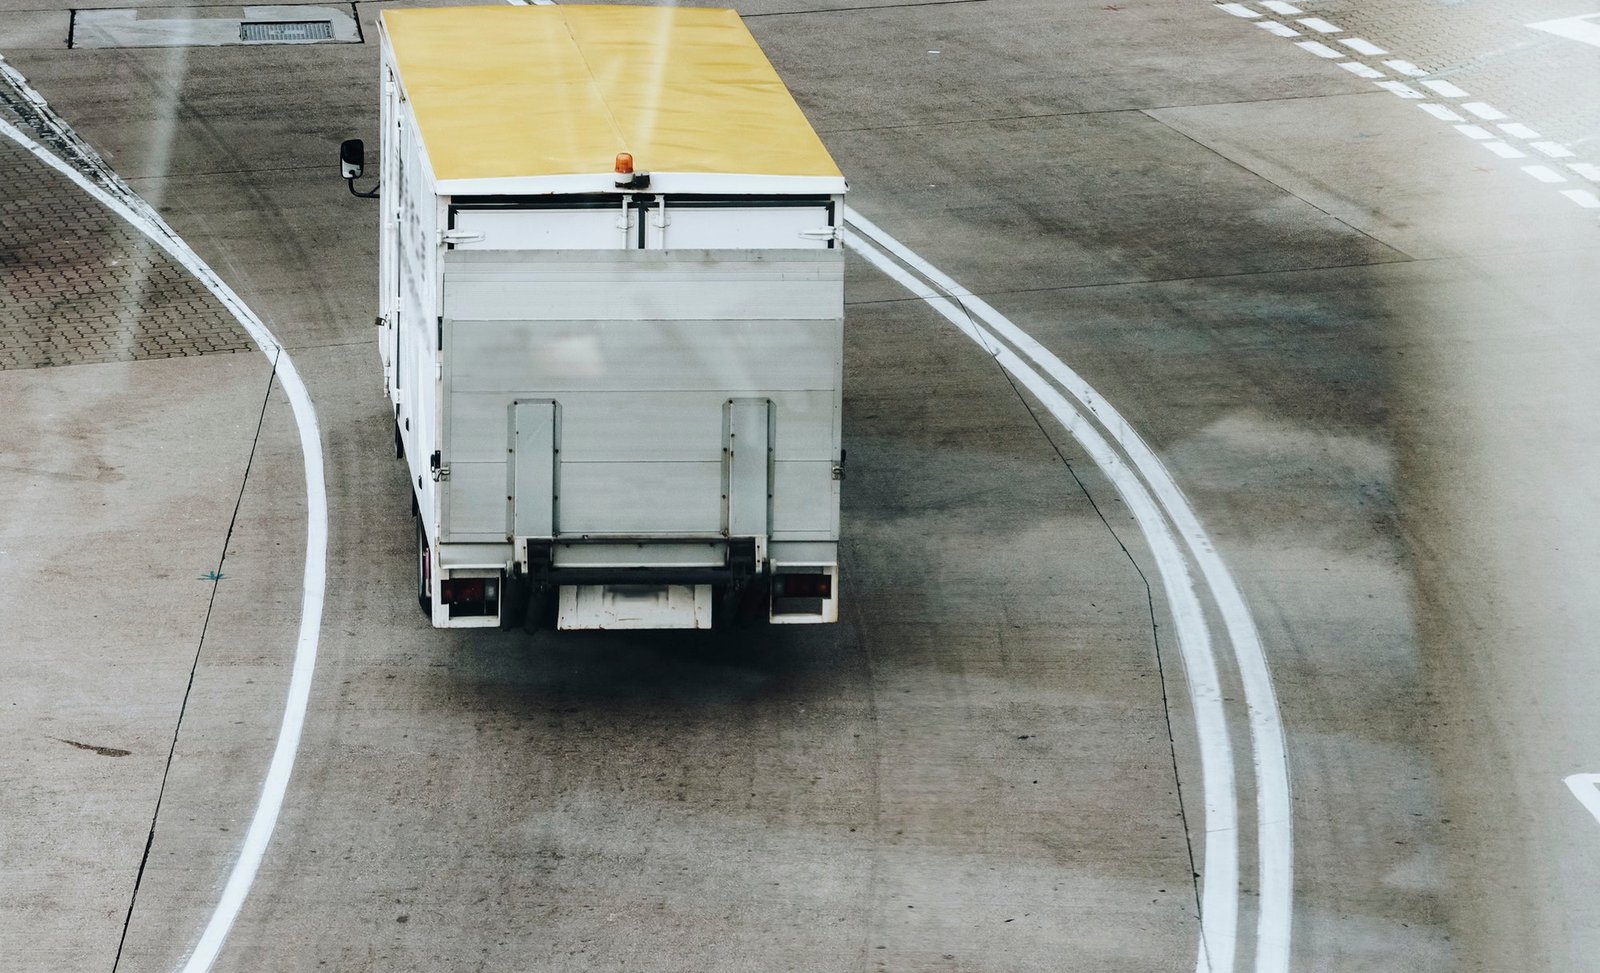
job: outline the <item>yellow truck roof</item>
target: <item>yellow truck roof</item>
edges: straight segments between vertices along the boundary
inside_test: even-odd
[[[775,190],[797,181],[814,191],[843,192],[842,174],[736,11],[723,9],[624,6],[498,6],[383,10],[380,20],[404,94],[409,99],[440,192],[512,191],[563,186],[573,189],[613,172],[617,153],[631,152],[637,171],[652,173],[653,187],[671,190],[658,177],[673,174],[775,177],[744,181],[750,191]],[[685,191],[703,191],[703,179],[679,180]],[[585,175],[586,180],[549,179]]]

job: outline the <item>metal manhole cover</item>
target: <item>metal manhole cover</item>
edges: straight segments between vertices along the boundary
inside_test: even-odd
[[[332,40],[334,36],[331,21],[305,21],[301,22],[240,22],[240,40],[245,42],[270,43],[306,42]]]

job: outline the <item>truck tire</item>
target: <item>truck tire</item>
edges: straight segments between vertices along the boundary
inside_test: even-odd
[[[414,517],[417,554],[416,558],[418,602],[422,613],[431,620],[432,614],[431,587],[431,555],[426,536],[420,516]]]

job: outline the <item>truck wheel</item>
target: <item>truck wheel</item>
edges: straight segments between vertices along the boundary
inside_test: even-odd
[[[432,612],[431,589],[431,554],[420,516],[414,518],[417,546],[417,586],[419,606],[424,615],[431,620]]]

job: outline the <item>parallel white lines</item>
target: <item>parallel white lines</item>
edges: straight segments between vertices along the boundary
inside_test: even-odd
[[[1338,42],[1350,48],[1360,54],[1370,56],[1379,56],[1389,52],[1370,42],[1360,38],[1341,38]]]
[[[201,973],[211,968],[249,892],[275,829],[297,754],[315,668],[325,596],[328,531],[328,515],[323,458],[315,409],[291,358],[267,326],[146,201],[137,195],[72,128],[56,115],[22,75],[0,61],[0,73],[31,101],[54,137],[69,148],[94,175],[93,179],[43,148],[16,127],[0,119],[0,132],[73,182],[179,262],[227,308],[268,359],[290,403],[299,436],[304,467],[307,510],[307,540],[302,587],[301,613],[291,677],[276,745],[255,810],[219,900],[183,970],[187,973]]]
[[[1206,782],[1206,871],[1202,896],[1202,941],[1197,962],[1198,973],[1230,972],[1237,915],[1236,890],[1212,885],[1210,848],[1224,854],[1220,866],[1237,874],[1237,834],[1220,834],[1210,815],[1216,812],[1225,823],[1237,810],[1219,806],[1217,787],[1231,781],[1231,756],[1206,750],[1226,737],[1226,722],[1215,723],[1209,697],[1215,672],[1206,632],[1186,631],[1184,619],[1191,618],[1193,591],[1187,564],[1174,558],[1166,515],[1186,546],[1221,616],[1238,666],[1249,718],[1256,784],[1259,913],[1255,956],[1257,973],[1287,973],[1293,896],[1293,846],[1289,780],[1284,732],[1269,671],[1254,621],[1235,582],[1189,504],[1157,456],[1117,410],[1062,361],[993,308],[848,208],[846,242],[894,279],[931,304],[1014,375],[1091,454],[1132,510],[1157,560],[1173,611],[1186,664],[1194,651],[1199,683],[1190,685],[1191,698],[1208,741],[1202,745],[1202,775]],[[1092,415],[1128,461],[1103,451],[1108,444],[1085,416]],[[1048,380],[1018,359],[1017,351],[1050,376]],[[891,254],[926,280],[925,284],[889,259]],[[862,235],[887,253],[861,245]],[[1062,398],[1063,389],[1079,403],[1075,407]]]
[[[1600,822],[1600,773],[1572,774],[1564,781],[1581,804]]]
[[[1425,101],[1430,96],[1403,82],[1390,79],[1374,65],[1351,59],[1340,49],[1315,40],[1295,40],[1295,45],[1323,59],[1334,61],[1340,68],[1402,98],[1420,102],[1419,107],[1438,120],[1452,124],[1456,131],[1503,159],[1527,159],[1527,152],[1481,125],[1471,123],[1462,112],[1484,122],[1494,122],[1499,132],[1525,144],[1530,149],[1552,159],[1571,159],[1577,156],[1567,145],[1542,138],[1538,132],[1525,124],[1507,120],[1507,114],[1487,101],[1464,101],[1472,95],[1450,81],[1426,77],[1429,73],[1411,61],[1399,57],[1382,60],[1383,66],[1403,77],[1417,79],[1417,83],[1437,97],[1459,101],[1456,107]],[[1244,3],[1217,4],[1237,16],[1254,18],[1257,26],[1291,40],[1304,36],[1293,26],[1273,19],[1258,19],[1262,16]],[[1376,57],[1390,53],[1366,39],[1355,37],[1329,38],[1364,57]],[[1295,19],[1295,25],[1325,35],[1344,33],[1344,29],[1320,17],[1306,16]],[[1256,0],[1261,8],[1286,17],[1304,13],[1298,6],[1278,0]],[[1523,171],[1544,182],[1565,181],[1565,177],[1545,166],[1524,166]],[[1561,194],[1583,208],[1593,208],[1594,194],[1587,190],[1564,190]],[[1600,45],[1600,28],[1588,22],[1599,14],[1570,19],[1582,30],[1595,32],[1595,43]],[[1579,174],[1598,182],[1596,166],[1586,163],[1569,163]],[[1549,24],[1530,25],[1543,29]],[[1567,25],[1566,21],[1549,23]]]

